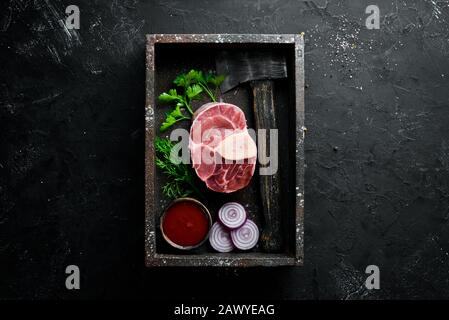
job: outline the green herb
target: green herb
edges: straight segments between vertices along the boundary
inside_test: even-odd
[[[215,75],[211,73],[208,73],[207,75],[200,77],[200,79],[199,83],[208,94],[211,99],[215,102],[216,98],[211,89],[210,86],[216,91],[217,89],[225,79],[225,75]]]
[[[160,128],[160,131],[164,131],[177,122],[183,120],[188,120],[192,118],[189,116],[184,115],[182,111],[181,112],[182,105],[181,103],[177,103],[175,109],[174,109],[170,112],[166,114],[166,118],[162,124]]]
[[[187,164],[181,163],[178,164],[174,162],[172,158],[173,149],[175,146],[169,139],[156,137],[154,143],[156,154],[155,164],[167,176],[168,180],[162,189],[163,193],[168,197],[173,199],[188,196],[194,194],[200,197],[203,197],[200,191],[195,187],[195,177],[192,169]]]
[[[197,85],[204,90],[212,101],[214,102],[217,100],[215,94],[213,93],[213,89],[217,89],[225,79],[225,75],[216,75],[210,72],[205,75],[202,71],[192,70],[187,73],[179,75],[174,81],[177,86],[187,88],[191,85]]]
[[[175,105],[174,109],[166,114],[166,118],[160,128],[161,131],[164,131],[179,121],[191,119],[193,112],[191,104],[192,101],[201,99],[203,93],[206,93],[211,100],[215,102],[216,101],[216,97],[213,91],[217,89],[226,77],[222,75],[216,75],[212,73],[204,74],[200,71],[194,70],[190,70],[189,72],[178,75],[173,82],[177,87],[181,87],[183,93],[179,94],[176,89],[171,89],[167,92],[162,93],[159,97],[159,101],[163,103]]]
[[[177,122],[183,120],[187,120],[191,119],[193,112],[190,105],[188,101],[189,97],[186,91],[185,95],[179,95],[176,89],[170,89],[168,93],[166,92],[162,93],[159,97],[159,101],[163,103],[176,103],[175,108],[171,111],[166,114],[166,119],[162,124],[160,128],[161,131],[164,131]],[[189,114],[185,114],[183,111],[185,107],[188,110]],[[192,96],[192,94],[189,95]]]

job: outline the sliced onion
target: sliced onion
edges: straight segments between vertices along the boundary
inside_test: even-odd
[[[211,245],[216,251],[221,252],[229,252],[233,250],[234,246],[229,233],[220,223],[216,222],[215,222],[212,227],[210,231],[209,240]]]
[[[242,226],[245,222],[247,218],[246,212],[243,206],[236,202],[230,202],[223,205],[220,209],[218,215],[219,219],[224,226],[230,229],[236,229]]]
[[[252,220],[247,219],[245,223],[239,228],[231,231],[231,238],[234,245],[239,249],[244,250],[248,250],[253,248],[257,244],[259,237],[259,230],[256,224]]]

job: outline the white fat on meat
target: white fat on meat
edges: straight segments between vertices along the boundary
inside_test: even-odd
[[[257,147],[255,143],[247,131],[242,131],[228,136],[219,143],[215,149],[224,159],[231,160],[239,161],[250,158],[253,158],[257,156]]]

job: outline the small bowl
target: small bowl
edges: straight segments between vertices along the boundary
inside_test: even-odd
[[[206,206],[196,199],[187,197],[178,198],[171,202],[165,209],[160,219],[160,228],[162,235],[166,242],[170,244],[173,247],[182,250],[189,250],[194,249],[199,247],[208,239],[210,230],[212,225],[212,218],[210,213]],[[208,221],[208,229],[207,233],[202,241],[195,245],[191,246],[182,246],[173,242],[173,241],[168,238],[164,231],[163,226],[164,219],[167,212],[170,207],[179,202],[189,202],[193,203],[198,206],[206,217]]]

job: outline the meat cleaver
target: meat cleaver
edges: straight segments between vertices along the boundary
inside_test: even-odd
[[[216,58],[216,65],[217,73],[227,75],[221,87],[222,92],[226,92],[241,84],[249,83],[253,94],[253,108],[255,119],[255,129],[265,129],[269,137],[269,129],[277,129],[276,116],[273,94],[273,79],[287,78],[287,69],[285,56],[276,52],[261,50],[256,51],[234,50],[218,52]],[[279,171],[271,175],[259,175],[260,179],[260,188],[264,225],[260,238],[262,249],[267,252],[278,252],[282,250],[283,243],[282,243],[280,201],[280,182]]]

